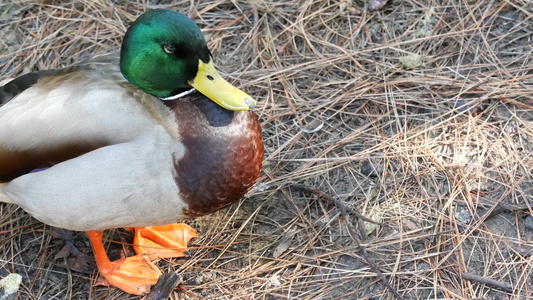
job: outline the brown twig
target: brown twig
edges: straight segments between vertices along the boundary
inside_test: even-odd
[[[176,272],[172,272],[167,274],[160,276],[156,284],[152,287],[150,293],[143,299],[148,300],[157,300],[168,299],[171,293],[182,281],[182,277]]]
[[[499,281],[485,277],[469,273],[462,273],[462,277],[467,280],[474,281],[480,283],[499,289],[509,292],[513,292],[513,288],[511,284],[503,283]]]

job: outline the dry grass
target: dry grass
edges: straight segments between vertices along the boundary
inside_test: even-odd
[[[159,262],[164,270],[180,270],[188,292],[174,293],[173,298],[262,299],[393,299],[393,293],[387,289],[360,253],[346,226],[351,221],[357,228],[364,247],[394,289],[408,299],[525,299],[533,294],[533,260],[527,251],[533,247],[532,170],[533,113],[533,4],[530,0],[428,1],[403,0],[381,12],[368,13],[362,1],[202,1],[145,1],[127,4],[85,0],[81,1],[3,1],[0,6],[0,81],[33,70],[61,67],[96,54],[118,50],[126,26],[145,10],[162,7],[180,11],[192,17],[204,31],[220,71],[260,101],[259,108],[266,148],[264,170],[260,182],[246,199],[229,209],[195,221],[193,225],[202,230],[200,238],[192,244],[192,258]],[[130,298],[116,289],[94,286],[97,275],[67,271],[64,260],[54,258],[60,248],[44,226],[11,205],[0,205],[0,277],[15,271],[24,277],[20,299],[93,298]],[[386,225],[371,227],[371,223],[358,221],[353,214],[345,220],[334,205],[296,187],[295,182],[316,188],[361,213]],[[466,272],[512,285],[510,292],[464,278]],[[402,68],[398,59],[412,54],[423,55],[423,65],[413,69]],[[116,235],[132,237],[116,229]]]

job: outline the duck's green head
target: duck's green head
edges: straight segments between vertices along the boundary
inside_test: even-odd
[[[253,109],[255,102],[250,96],[231,85],[220,76],[214,67],[212,57],[202,33],[195,23],[184,15],[170,10],[158,9],[143,14],[133,23],[126,33],[122,44],[120,66],[122,73],[128,81],[140,89],[163,100],[175,99],[182,92],[194,88],[224,108],[231,110],[246,110]]]

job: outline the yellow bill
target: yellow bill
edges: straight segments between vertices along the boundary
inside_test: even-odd
[[[255,108],[256,103],[254,99],[222,78],[215,68],[212,59],[207,64],[199,60],[198,72],[195,78],[189,82],[190,85],[216,103],[226,109],[234,111],[247,111]]]

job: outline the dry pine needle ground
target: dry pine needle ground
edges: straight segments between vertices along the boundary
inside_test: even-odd
[[[158,262],[165,273],[176,270],[183,276],[186,292],[176,290],[172,299],[393,299],[394,291],[408,299],[525,299],[533,293],[532,143],[533,139],[533,4],[530,0],[480,1],[395,1],[382,11],[370,13],[362,0],[316,1],[66,1],[0,1],[0,82],[34,70],[62,67],[98,54],[117,50],[128,24],[145,10],[168,7],[192,17],[204,31],[222,74],[258,99],[265,144],[265,163],[260,182],[244,200],[231,208],[191,222],[202,234],[191,246],[192,258]],[[95,286],[98,276],[94,268],[85,273],[71,270],[75,265],[61,251],[62,241],[50,235],[48,228],[12,205],[0,205],[0,278],[12,272],[23,276],[19,299],[98,299],[133,298],[113,288]],[[130,251],[131,234],[122,230],[108,231],[110,252]],[[80,250],[91,254],[86,237],[81,232],[73,237]],[[312,188],[336,201],[338,205],[305,189],[301,185]],[[352,210],[381,224],[361,221]],[[360,255],[357,239],[366,249],[366,258]],[[381,279],[368,263],[369,259],[381,272]],[[349,210],[342,217],[340,205]]]

